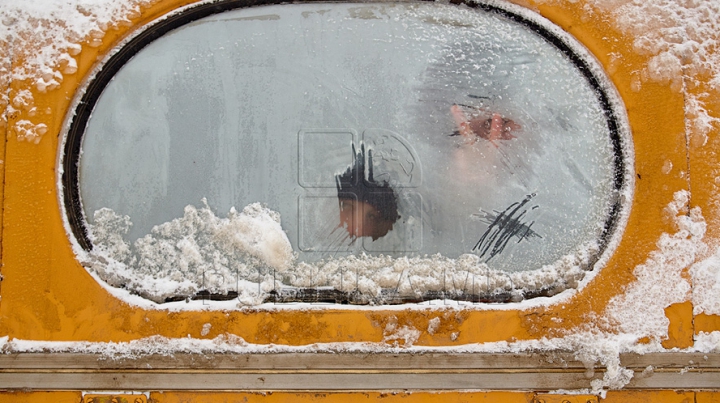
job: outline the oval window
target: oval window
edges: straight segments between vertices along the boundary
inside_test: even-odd
[[[285,301],[321,301],[382,304],[447,299],[463,301],[511,301],[555,293],[576,285],[604,254],[621,218],[621,193],[628,193],[628,144],[611,96],[614,92],[584,49],[538,19],[485,4],[477,8],[434,3],[348,4],[313,3],[240,8],[224,3],[225,12],[200,6],[156,24],[134,38],[105,63],[80,103],[65,144],[64,173],[66,211],[86,267],[107,282],[158,302],[200,297],[237,298],[244,304]]]

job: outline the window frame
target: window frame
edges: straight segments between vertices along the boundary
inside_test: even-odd
[[[601,247],[588,263],[589,271],[597,271],[612,253],[621,236],[626,223],[632,198],[623,196],[632,194],[634,173],[632,164],[633,152],[629,128],[622,103],[611,82],[591,53],[577,40],[560,28],[522,8],[511,4],[500,5],[495,2],[477,2],[461,0],[454,0],[449,3],[455,6],[463,6],[498,15],[528,28],[559,50],[582,74],[596,95],[607,123],[613,155],[613,189],[617,196],[612,202],[610,210],[603,224],[603,230],[598,240]],[[83,137],[94,108],[105,88],[119,70],[147,45],[176,29],[203,18],[235,9],[284,4],[278,0],[227,0],[217,3],[206,3],[182,8],[165,17],[145,25],[111,52],[89,78],[80,98],[72,109],[74,113],[70,120],[59,158],[62,171],[61,181],[62,205],[70,233],[82,251],[91,252],[93,247],[80,195],[79,166]],[[320,293],[316,288],[308,288],[289,295],[282,295],[273,291],[268,302],[312,302],[357,303],[346,293],[335,290]],[[461,301],[477,303],[517,302],[517,297],[511,292],[500,294],[479,294],[465,300],[452,298]],[[558,284],[551,284],[536,291],[524,293],[522,299],[551,296],[558,292]],[[201,290],[190,299],[230,300],[237,297],[236,293],[214,294]],[[362,4],[405,3],[423,3],[431,0],[416,0],[395,2],[378,1],[362,2]],[[411,303],[420,301],[388,298],[384,304]],[[432,299],[444,299],[449,296],[444,292],[430,292]],[[187,295],[169,299],[165,302],[186,300]],[[301,1],[296,3],[319,3],[310,1]]]

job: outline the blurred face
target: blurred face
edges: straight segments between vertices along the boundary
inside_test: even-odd
[[[361,201],[349,200],[340,200],[340,223],[348,232],[352,237],[372,237],[373,241],[387,234],[393,228],[393,223],[383,219],[377,210],[369,204]]]

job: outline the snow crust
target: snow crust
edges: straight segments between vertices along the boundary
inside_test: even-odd
[[[230,334],[223,334],[211,339],[183,338],[168,338],[161,336],[153,336],[128,342],[91,343],[87,342],[53,342],[0,338],[0,353],[8,354],[27,353],[74,353],[97,354],[99,359],[110,360],[135,359],[151,355],[170,356],[181,353],[202,355],[209,354],[333,353],[384,353],[407,354],[430,353],[517,353],[540,352],[574,353],[574,358],[582,362],[586,368],[586,377],[593,378],[596,369],[604,368],[603,378],[588,379],[588,389],[554,391],[565,394],[592,393],[604,397],[607,391],[623,388],[635,375],[633,370],[622,367],[619,354],[626,353],[643,354],[664,351],[658,343],[639,344],[631,337],[581,333],[562,338],[515,342],[511,343],[503,342],[472,344],[449,347],[414,346],[422,331],[405,326],[398,328],[388,325],[385,337],[381,343],[318,343],[300,346],[270,344],[264,345],[249,343],[241,337]],[[689,353],[720,353],[720,331],[699,334],[693,348],[673,351]],[[654,369],[649,366],[637,376],[650,376]]]
[[[132,224],[128,216],[121,216],[106,207],[96,211],[90,233],[95,247],[93,251],[82,256],[83,264],[107,283],[156,302],[164,302],[168,297],[191,296],[204,289],[217,295],[237,291],[239,305],[260,305],[270,291],[285,287],[329,287],[349,293],[361,293],[368,302],[378,301],[383,290],[392,290],[395,295],[418,298],[431,291],[462,295],[513,293],[516,301],[522,300],[522,293],[552,288],[554,293],[577,288],[591,267],[592,257],[598,253],[596,245],[584,245],[578,253],[565,256],[555,263],[533,271],[507,272],[489,268],[477,255],[467,254],[454,259],[439,255],[395,258],[383,255],[371,256],[366,254],[327,258],[318,262],[297,262],[291,244],[281,226],[280,215],[258,203],[249,204],[240,214],[233,207],[225,218],[219,218],[205,202],[203,207],[186,206],[184,216],[154,227],[150,233],[131,244],[123,239]]]
[[[674,221],[677,231],[673,234],[662,234],[657,243],[657,250],[651,253],[646,262],[636,267],[633,273],[638,280],[626,288],[623,293],[613,298],[607,309],[607,317],[611,324],[617,324],[619,330],[626,334],[649,335],[665,335],[670,321],[665,317],[664,308],[676,302],[683,302],[690,299],[691,289],[690,281],[683,275],[683,270],[693,264],[695,260],[706,252],[707,246],[703,240],[706,230],[706,224],[698,207],[688,210],[690,192],[678,191],[666,208],[667,217]],[[714,294],[717,301],[720,294]],[[639,316],[644,320],[636,320]]]
[[[720,53],[716,51],[720,43],[720,3],[716,1],[692,0],[681,1],[673,0],[589,0],[585,3],[583,18],[587,20],[600,18],[609,22],[617,29],[633,38],[633,49],[639,54],[649,56],[648,62],[642,70],[633,72],[632,90],[639,92],[645,82],[669,84],[674,91],[684,91],[686,104],[686,131],[695,145],[705,145],[710,133],[720,122],[720,116],[712,115],[705,107],[706,102],[717,96],[720,86]],[[611,55],[611,72],[623,63],[620,55]],[[562,4],[563,0],[538,0],[538,3]],[[696,91],[704,79],[708,85],[704,90]],[[574,4],[578,0],[566,0]]]
[[[388,326],[384,343],[341,343],[301,346],[253,345],[234,335],[222,335],[209,340],[187,338],[171,339],[157,336],[125,343],[51,342],[0,338],[1,350],[6,353],[53,351],[95,353],[111,358],[129,358],[152,354],[194,353],[305,352],[333,351],[338,352],[420,352],[424,351],[467,352],[573,351],[590,369],[597,361],[609,368],[602,380],[592,381],[591,392],[623,387],[634,375],[619,364],[619,353],[664,351],[659,342],[667,333],[666,306],[691,299],[696,313],[720,314],[720,249],[690,268],[693,293],[681,271],[708,249],[703,240],[705,225],[699,209],[695,208],[686,213],[682,211],[689,195],[681,191],[669,205],[668,212],[677,225],[677,232],[660,237],[657,250],[635,269],[636,280],[624,293],[613,300],[605,313],[594,322],[616,328],[618,333],[595,328],[575,329],[564,337],[511,343],[504,342],[433,348],[414,345],[422,331],[432,330]],[[82,49],[81,43],[97,47],[107,30],[130,22],[149,1],[74,0],[63,2],[40,0],[18,2],[5,0],[0,5],[0,47],[7,49],[0,56],[0,83],[6,89],[10,79],[30,81],[38,92],[55,91],[65,75],[74,74],[77,69],[76,58]],[[694,88],[700,76],[709,75],[710,90],[717,91],[720,80],[720,55],[716,50],[720,33],[720,3],[711,1],[634,0],[589,0],[586,7],[586,17],[590,18],[599,12],[610,17],[616,27],[635,38],[633,45],[637,51],[651,56],[647,66],[636,74],[632,89],[640,90],[644,82],[669,82],[676,91]],[[7,113],[25,109],[33,119],[18,121],[11,130],[19,140],[39,142],[46,130],[41,111],[35,106],[31,91],[20,91],[11,100],[5,92],[1,101],[10,104]],[[688,132],[702,145],[719,119],[704,108],[710,93],[687,93]],[[720,352],[720,332],[698,334],[693,348],[683,351]],[[189,239],[183,244],[190,250],[201,252]],[[12,58],[24,59],[25,63],[13,67]],[[282,258],[267,266],[284,267]],[[639,344],[638,339],[649,336],[651,343]],[[258,251],[254,258],[264,259],[262,251]],[[184,279],[178,277],[177,284],[182,287]],[[117,225],[125,225],[121,217]],[[7,114],[1,120],[7,123]]]
[[[140,238],[131,246],[121,238],[132,224],[128,216],[120,216],[109,209],[96,210],[92,231],[97,251],[89,254],[86,265],[111,285],[125,288],[156,302],[163,302],[167,297],[181,295],[192,295],[203,289],[213,293],[241,292],[240,301],[249,304],[259,304],[266,292],[274,288],[274,272],[282,272],[288,269],[294,258],[291,245],[281,227],[279,214],[256,203],[246,206],[240,214],[233,207],[226,218],[217,218],[207,205],[199,209],[189,205],[185,209],[184,216],[153,228],[152,233]]]
[[[2,0],[0,6],[0,57],[0,86],[7,89],[11,80],[27,82],[32,90],[41,93],[57,90],[65,76],[77,73],[77,59],[84,46],[99,47],[106,33],[121,26],[130,26],[133,19],[139,18],[141,9],[159,0],[131,0],[127,1],[89,0],[56,1],[50,0],[26,0],[22,1]],[[30,118],[17,121],[9,128],[18,140],[39,143],[47,129],[46,120],[53,111],[49,108],[43,111],[37,108],[32,91],[25,89],[9,95],[3,91],[0,104],[8,104],[8,109],[2,117],[1,125],[5,126],[9,115],[21,110],[27,112]]]
[[[694,314],[720,315],[720,246],[710,256],[696,263],[690,268],[689,272],[692,279],[692,299]]]

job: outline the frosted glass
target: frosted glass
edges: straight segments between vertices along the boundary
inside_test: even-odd
[[[294,254],[292,266],[355,256],[412,257],[439,256],[451,259],[471,255],[491,269],[512,272],[538,269],[568,255],[596,248],[615,197],[613,154],[607,120],[593,88],[565,55],[533,31],[499,15],[441,4],[334,4],[320,3],[268,6],[235,10],[204,18],[173,31],[140,50],[115,76],[98,99],[84,136],[79,168],[82,203],[97,245],[109,251],[115,246],[100,235],[95,213],[107,208],[133,223],[117,233],[130,248],[159,225],[183,217],[186,206],[207,207],[219,217],[257,202],[278,215]],[[372,170],[375,182],[393,189],[399,217],[380,237],[352,233],[352,226],[364,220],[358,207],[348,222],[342,222],[337,179],[361,159],[365,161],[364,177]],[[123,256],[130,269],[144,270],[136,252],[136,260]],[[277,281],[292,284],[292,274]]]

